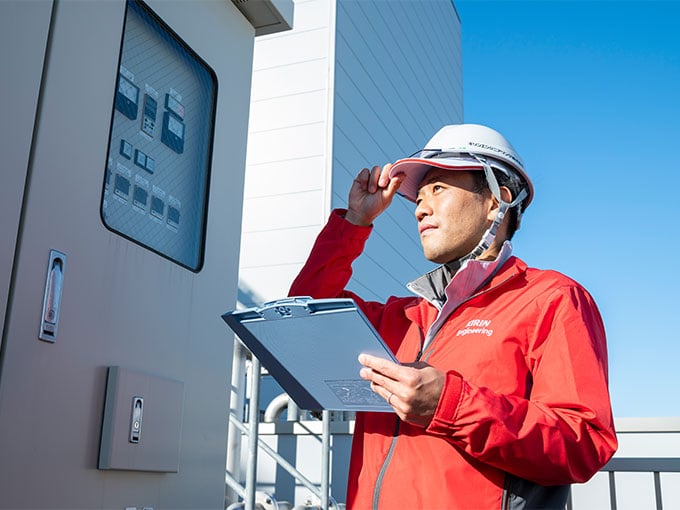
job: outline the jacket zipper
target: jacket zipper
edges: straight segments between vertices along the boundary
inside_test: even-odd
[[[401,421],[397,415],[391,443],[380,470],[375,484],[372,505],[372,510],[378,510],[379,499],[384,477],[388,468],[396,446]],[[420,325],[418,328],[420,339],[420,348],[415,359],[416,362],[419,361],[423,353],[424,335]]]
[[[396,417],[396,422],[391,443],[388,451],[386,455],[377,478],[374,490],[372,505],[372,510],[378,510],[379,501],[382,483],[396,446],[400,425],[400,421],[399,417]]]
[[[503,486],[503,490],[500,510],[509,510],[510,500],[509,501],[510,487],[510,479],[506,473]]]
[[[378,475],[374,489],[372,504],[372,510],[378,510],[379,499],[383,481],[395,450],[400,428],[400,420],[397,416],[391,443]],[[519,275],[521,273],[515,273],[493,287],[474,294],[463,301],[448,314],[447,320],[463,305],[471,300],[494,290],[498,288]],[[420,341],[420,348],[417,354],[415,361],[420,361],[425,352],[424,343],[424,335],[421,327],[418,326]],[[432,354],[432,349],[435,343],[435,339],[439,333],[446,319],[437,331],[433,335],[429,344],[427,347],[428,357]]]

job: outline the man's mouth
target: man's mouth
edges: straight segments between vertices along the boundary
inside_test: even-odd
[[[434,225],[426,223],[421,223],[418,228],[419,230],[419,234],[423,234],[424,232],[437,228]]]

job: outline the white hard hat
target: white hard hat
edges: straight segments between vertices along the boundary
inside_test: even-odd
[[[390,171],[389,178],[402,173],[404,177],[398,192],[414,203],[421,182],[426,173],[433,167],[455,170],[484,170],[484,163],[506,174],[513,172],[520,177],[527,196],[523,201],[522,210],[526,209],[533,197],[534,192],[532,183],[525,171],[521,158],[503,135],[491,128],[475,124],[445,125],[429,140],[424,149],[409,157],[395,162]]]

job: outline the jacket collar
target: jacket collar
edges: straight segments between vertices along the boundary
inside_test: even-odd
[[[509,256],[504,263],[499,263],[496,271],[489,275],[491,277],[472,293],[466,299],[481,291],[492,289],[512,278],[524,273],[527,269],[526,263],[517,257]],[[419,294],[422,299],[417,300],[411,305],[405,307],[405,314],[409,320],[418,324],[423,325],[432,323],[439,314],[440,308],[435,304],[424,296]],[[413,281],[419,281],[433,271]]]
[[[441,309],[447,300],[453,299],[462,301],[473,295],[491,279],[512,255],[512,244],[508,241],[504,241],[497,259],[491,261],[467,260],[461,264],[457,261],[440,266],[411,282],[407,285],[408,289],[432,303],[436,308]]]

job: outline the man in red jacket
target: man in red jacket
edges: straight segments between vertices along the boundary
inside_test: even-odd
[[[335,210],[317,240],[305,266],[291,287],[290,295],[307,295],[316,298],[353,297],[394,353],[401,364],[361,354],[362,375],[396,413],[358,413],[350,463],[348,506],[354,509],[510,509],[565,508],[570,483],[587,481],[610,459],[617,447],[608,391],[607,357],[604,327],[593,299],[580,284],[557,272],[534,269],[512,255],[510,240],[533,196],[533,186],[516,151],[501,134],[485,126],[465,124],[443,127],[418,154],[390,165],[362,170],[352,184],[347,210]],[[351,276],[351,262],[361,254],[375,219],[388,207],[397,191],[416,204],[415,213],[425,258],[442,265],[408,285],[414,297],[389,298],[386,303],[369,302],[344,289]]]

